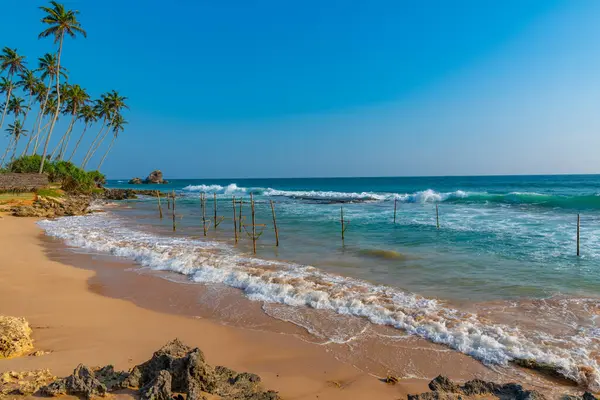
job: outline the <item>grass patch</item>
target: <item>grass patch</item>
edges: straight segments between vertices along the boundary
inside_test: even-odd
[[[36,192],[38,196],[49,197],[63,197],[64,195],[64,191],[60,190],[60,189],[48,187],[49,188],[42,188],[37,190]]]

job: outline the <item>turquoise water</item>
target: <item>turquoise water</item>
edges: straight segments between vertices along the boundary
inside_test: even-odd
[[[391,286],[430,297],[460,301],[484,301],[519,298],[544,298],[559,294],[573,296],[596,296],[600,291],[600,175],[563,176],[431,177],[396,178],[266,179],[172,180],[170,184],[150,187],[166,191],[174,190],[181,196],[177,200],[177,235],[203,239],[199,196],[202,191],[208,194],[207,217],[213,217],[213,192],[218,196],[218,215],[226,217],[217,230],[209,229],[208,238],[234,244],[231,197],[244,199],[243,215],[249,216],[248,199],[252,192],[257,202],[257,223],[268,225],[258,242],[258,257],[315,266],[326,271]],[[172,235],[170,218],[159,220],[155,199],[144,199],[135,202],[134,211],[118,211],[124,216],[134,216],[137,224]],[[274,199],[281,245],[276,249],[269,201]],[[576,256],[577,213],[581,214],[581,257]],[[109,181],[108,187],[149,189],[148,185],[129,185],[124,181]],[[343,245],[340,236],[340,207],[349,223]],[[250,241],[243,231],[237,247],[248,252]],[[439,208],[440,229],[436,228],[436,204]],[[393,223],[395,200],[397,207],[396,224]]]

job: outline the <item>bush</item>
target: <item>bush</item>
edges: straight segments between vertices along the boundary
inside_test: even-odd
[[[67,192],[87,193],[91,193],[96,189],[101,187],[106,183],[106,179],[104,175],[98,171],[93,171],[87,172],[68,161],[46,161],[44,170],[48,175],[50,182],[56,183],[60,183],[62,189]],[[7,171],[19,173],[38,173],[41,162],[41,156],[37,155],[31,156],[24,156],[12,161],[7,166]]]

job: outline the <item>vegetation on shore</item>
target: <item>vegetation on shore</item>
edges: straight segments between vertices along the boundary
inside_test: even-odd
[[[107,141],[108,135],[113,136],[99,161],[98,169],[102,166],[117,138],[127,123],[122,114],[128,107],[126,103],[127,98],[122,96],[114,89],[102,94],[94,101],[84,88],[78,84],[69,81],[68,71],[61,62],[66,37],[88,36],[78,19],[78,11],[68,9],[56,1],[51,1],[49,6],[39,7],[44,14],[41,21],[46,27],[39,35],[39,39],[51,37],[56,47],[54,51],[39,57],[37,61],[37,68],[29,69],[27,58],[14,48],[4,47],[0,53],[0,76],[0,98],[0,131],[6,131],[10,138],[6,148],[0,151],[0,168],[7,163],[12,164],[18,157],[40,155],[37,172],[53,174],[53,170],[61,168],[68,164],[58,164],[66,160],[72,169],[71,161],[81,151],[81,168],[85,169],[90,162]],[[58,120],[62,115],[68,123],[65,130],[61,131],[57,141],[53,142],[54,148],[50,149],[51,140],[56,129]],[[99,130],[87,148],[81,146],[87,131],[94,126]],[[73,133],[78,138],[72,149],[69,149]],[[81,177],[82,173],[74,171],[71,175]]]
[[[73,193],[83,193],[87,194],[92,193],[104,185],[106,182],[105,176],[98,171],[86,171],[76,166],[72,162],[61,160],[49,161],[45,163],[45,172],[48,174],[49,182],[58,184],[63,191]],[[31,156],[23,156],[9,162],[4,170],[5,172],[22,173],[37,173],[42,163],[42,156],[37,155]]]

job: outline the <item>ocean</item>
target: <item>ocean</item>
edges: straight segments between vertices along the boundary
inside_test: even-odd
[[[348,339],[336,318],[337,329],[325,332],[321,322],[313,324],[307,310],[326,310],[332,315],[348,316],[391,328],[446,346],[476,358],[489,365],[506,365],[515,358],[552,364],[564,375],[592,389],[600,390],[600,326],[600,175],[542,176],[333,178],[289,179],[204,179],[174,180],[163,186],[130,185],[125,181],[109,181],[107,187],[153,189],[176,193],[176,232],[172,228],[172,214],[162,198],[164,218],[160,220],[156,198],[144,197],[107,209],[107,213],[39,222],[49,235],[64,239],[72,246],[134,260],[143,269],[171,271],[198,285],[220,285],[238,289],[246,298],[263,304],[263,311],[274,318],[292,322],[317,335],[329,336],[328,340],[342,342]],[[256,255],[252,254],[249,199],[252,193],[256,203],[256,221],[260,234]],[[232,197],[236,197],[236,216],[242,199],[243,228],[235,244]],[[200,193],[207,193],[206,218],[212,223],[204,237]],[[276,247],[270,201],[274,201],[280,244]],[[340,218],[342,207],[347,228],[342,243]],[[578,214],[580,218],[580,256],[576,255]],[[214,193],[217,197],[218,228],[214,229]]]

